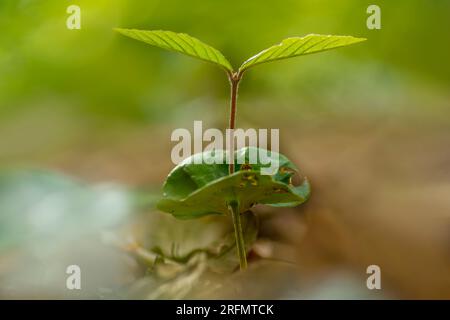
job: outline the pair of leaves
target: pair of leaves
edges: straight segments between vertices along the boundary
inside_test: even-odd
[[[282,154],[252,147],[248,147],[237,150],[234,155],[237,171],[229,176],[227,164],[209,164],[211,159],[216,157],[221,152],[224,160],[226,156],[226,151],[220,150],[214,150],[196,154],[188,158],[172,170],[163,186],[163,197],[157,204],[158,209],[173,214],[176,218],[189,219],[211,214],[225,214],[229,213],[228,204],[234,201],[239,203],[240,212],[245,212],[257,203],[276,206],[294,207],[304,202],[308,199],[310,192],[310,185],[306,178],[300,186],[292,185],[291,180],[293,175],[298,172],[297,167]],[[279,166],[277,171],[271,175],[262,175],[260,169],[269,164],[263,164],[261,156],[264,152],[271,162],[278,161]],[[250,160],[255,154],[257,162],[251,165]],[[195,161],[198,156],[204,158],[202,163]]]
[[[226,72],[230,74],[234,73],[232,65],[224,56],[221,52],[197,39],[186,34],[160,30],[142,30],[117,28],[116,31],[126,36],[149,44],[164,49],[177,52],[206,61],[213,63],[223,68]],[[281,43],[268,48],[253,56],[244,62],[237,71],[241,74],[246,70],[256,65],[272,61],[294,57],[324,51],[357,43],[367,39],[349,36],[327,35],[310,34],[303,37],[293,37],[285,39]]]

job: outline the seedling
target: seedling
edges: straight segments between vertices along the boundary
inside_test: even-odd
[[[194,155],[178,165],[170,172],[163,186],[164,195],[157,205],[159,209],[182,219],[190,219],[212,214],[230,214],[233,222],[237,249],[241,270],[247,267],[247,253],[241,223],[241,215],[258,203],[278,207],[294,207],[306,201],[310,194],[310,186],[306,177],[299,186],[292,185],[292,176],[299,171],[296,166],[283,155],[268,151],[268,156],[276,158],[279,162],[279,169],[271,175],[261,175],[260,170],[263,165],[259,158],[256,164],[249,162],[251,152],[260,151],[249,147],[234,151],[234,143],[231,142],[228,150],[213,150]],[[312,34],[302,37],[287,38],[280,43],[262,51],[248,59],[236,71],[222,53],[197,39],[186,34],[159,30],[150,31],[119,28],[115,30],[124,35],[160,48],[177,52],[212,63],[224,69],[230,82],[231,92],[229,122],[228,129],[235,130],[238,87],[244,73],[254,66],[269,62],[323,51],[358,43],[366,39],[349,36],[323,35]],[[222,152],[225,158],[228,153],[232,161],[228,164],[205,164],[210,162],[204,160],[216,156],[218,152]],[[192,159],[196,157],[202,157],[203,161],[200,165]],[[236,159],[245,159],[244,163]]]

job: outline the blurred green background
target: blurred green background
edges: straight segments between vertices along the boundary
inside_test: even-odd
[[[444,0],[428,1],[376,1],[382,11],[382,30],[366,29],[367,7],[373,2],[352,0],[334,1],[282,1],[263,3],[256,1],[135,1],[131,0],[69,1],[3,0],[0,5],[0,160],[2,164],[32,163],[33,158],[68,148],[73,144],[100,139],[113,139],[132,128],[164,123],[190,127],[193,119],[202,119],[216,126],[225,127],[228,107],[228,82],[223,72],[214,66],[130,40],[113,32],[114,27],[131,27],[145,29],[165,29],[188,33],[221,50],[235,66],[254,54],[288,36],[301,36],[309,33],[340,34],[368,37],[368,41],[360,45],[335,51],[264,65],[246,74],[241,86],[238,121],[248,121],[262,127],[300,126],[307,121],[335,117],[342,119],[354,117],[379,121],[397,120],[447,125],[449,105],[450,64],[446,63],[450,54],[450,45],[448,39],[450,3]],[[82,30],[67,30],[65,23],[68,16],[65,10],[71,3],[81,6]]]
[[[204,120],[204,127],[225,128],[227,122],[229,86],[225,73],[217,67],[171,52],[167,52],[116,34],[112,28],[164,29],[187,33],[222,51],[235,67],[254,54],[288,37],[313,33],[351,35],[369,39],[364,43],[323,53],[262,65],[247,72],[240,85],[237,127],[280,128],[281,150],[307,174],[313,186],[312,198],[305,206],[289,211],[263,212],[259,248],[273,260],[293,261],[301,267],[300,278],[310,284],[317,280],[321,289],[292,296],[259,279],[273,276],[278,282],[275,269],[269,266],[244,291],[244,298],[303,297],[346,297],[345,287],[349,297],[366,297],[365,270],[370,263],[382,266],[385,287],[397,296],[409,298],[450,298],[449,258],[450,126],[450,0],[401,0],[229,1],[133,0],[0,0],[0,241],[2,258],[0,262],[0,297],[77,297],[63,287],[65,265],[82,260],[93,287],[81,297],[103,296],[97,288],[114,286],[123,261],[100,245],[98,229],[115,225],[133,211],[128,186],[160,186],[170,169],[171,130],[182,127],[191,128],[194,120]],[[81,7],[81,30],[66,29],[67,7],[73,3]],[[382,30],[368,30],[366,8],[372,4],[380,5]],[[321,282],[322,277],[333,276],[339,269],[357,276],[358,291],[339,273],[337,282]],[[37,167],[65,173],[61,176],[42,172],[23,173],[20,169]],[[149,228],[142,231],[144,240],[160,231]],[[286,284],[292,284],[291,272],[280,271]],[[134,284],[127,266],[123,277]],[[236,285],[247,283],[235,275]],[[228,297],[217,291],[212,297]],[[94,234],[93,239],[84,237],[87,232]],[[236,298],[232,286],[228,296]]]

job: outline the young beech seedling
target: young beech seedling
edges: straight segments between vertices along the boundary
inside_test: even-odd
[[[260,170],[263,165],[259,158],[260,150],[249,147],[234,151],[234,142],[230,141],[229,150],[213,150],[194,155],[182,162],[171,171],[163,186],[164,195],[158,204],[158,209],[173,214],[176,218],[189,219],[212,214],[230,214],[233,222],[237,249],[241,270],[247,267],[247,253],[241,223],[241,215],[258,203],[279,207],[293,207],[305,202],[310,194],[310,186],[306,177],[298,187],[292,184],[292,176],[299,171],[297,167],[283,155],[268,151],[268,156],[280,162],[278,171],[271,175],[261,175]],[[323,51],[358,43],[366,39],[349,36],[323,35],[312,34],[301,37],[288,38],[279,43],[247,59],[236,71],[222,53],[197,39],[186,34],[159,30],[146,31],[142,30],[117,28],[116,31],[124,35],[160,48],[177,52],[215,64],[225,70],[231,85],[231,97],[228,129],[234,130],[236,123],[236,107],[238,87],[244,73],[249,69],[259,64]],[[214,162],[204,160],[216,156],[216,152],[221,152],[224,160],[228,153],[232,161],[228,164],[206,164]],[[251,152],[258,152],[258,162],[251,165],[249,161]],[[196,164],[195,157],[202,157],[203,162]],[[237,159],[245,159],[244,164],[240,164]]]

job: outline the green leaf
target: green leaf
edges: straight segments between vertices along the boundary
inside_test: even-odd
[[[322,35],[311,34],[303,37],[294,37],[285,39],[281,43],[268,48],[255,55],[244,62],[239,69],[239,72],[243,72],[249,68],[262,63],[294,57],[308,54],[320,52],[357,43],[367,40],[364,38],[357,38],[350,36]]]
[[[216,64],[228,71],[232,73],[233,69],[229,61],[225,58],[221,52],[195,38],[183,33],[176,33],[171,31],[155,30],[146,30],[128,29],[116,28],[115,30],[120,33],[131,38],[138,40],[157,47],[168,50],[177,52],[196,58]]]
[[[279,169],[274,175],[261,175],[260,167],[268,166],[262,164],[259,157],[256,164],[248,164],[251,153],[257,151],[259,155],[260,148],[244,148],[235,152],[236,172],[228,176],[228,164],[195,164],[193,159],[201,156],[206,159],[216,156],[214,151],[193,155],[171,171],[163,187],[164,195],[157,205],[158,209],[172,214],[178,218],[186,219],[195,218],[211,214],[228,214],[228,202],[239,200],[241,212],[247,211],[253,206],[258,203],[274,206],[296,206],[306,201],[310,193],[310,186],[306,178],[300,186],[291,185],[291,176],[297,172],[297,168],[283,155],[273,152],[269,152],[269,157],[279,159]],[[225,154],[224,150],[218,150],[221,152]]]

